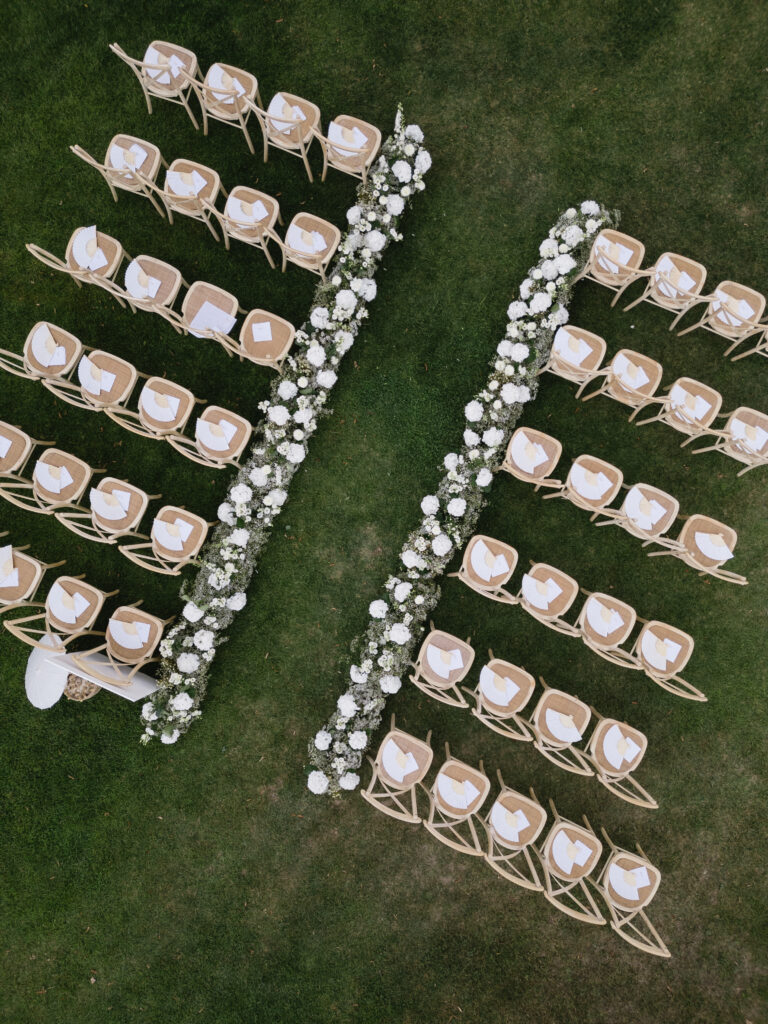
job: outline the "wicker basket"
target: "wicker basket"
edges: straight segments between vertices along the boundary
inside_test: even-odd
[[[91,698],[100,692],[101,687],[94,683],[84,679],[74,674],[70,674],[67,678],[67,683],[64,691],[64,695],[67,699],[78,702],[82,702]]]

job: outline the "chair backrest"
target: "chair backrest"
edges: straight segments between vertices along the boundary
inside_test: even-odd
[[[440,630],[431,630],[423,642],[417,661],[417,665],[423,676],[436,688],[451,688],[466,677],[476,654],[469,644],[450,634]]]
[[[532,675],[520,667],[511,663],[492,657],[481,669],[477,690],[483,708],[493,715],[501,718],[508,717],[521,711],[529,701],[535,689],[535,681]]]
[[[481,589],[496,588],[504,585],[512,576],[518,560],[518,552],[512,546],[485,535],[475,535],[469,542],[465,550],[462,563],[462,574],[466,575],[473,585]]]
[[[150,658],[160,641],[163,630],[163,622],[157,617],[130,606],[121,606],[111,615],[106,632],[107,653],[119,663],[134,665],[142,663]]]
[[[468,817],[480,809],[490,790],[490,781],[484,772],[454,758],[449,757],[440,768],[433,784],[432,790],[436,804],[444,815],[460,820]]]
[[[100,590],[74,577],[60,576],[53,582],[46,599],[46,621],[53,632],[72,634],[88,629],[95,621],[103,605],[106,595]]]
[[[591,716],[591,711],[588,705],[571,695],[559,690],[547,688],[540,698],[530,720],[537,733],[537,739],[551,747],[562,749],[575,743],[581,742],[586,732]]]
[[[24,363],[29,375],[44,378],[57,378],[66,377],[72,370],[82,354],[83,346],[79,339],[69,332],[48,321],[38,321],[30,330],[24,345]]]

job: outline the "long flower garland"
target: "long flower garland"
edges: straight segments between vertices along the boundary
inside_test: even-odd
[[[485,387],[465,408],[466,427],[460,452],[445,455],[445,472],[436,494],[422,498],[422,521],[409,536],[400,554],[401,569],[385,582],[383,596],[369,604],[369,627],[351,645],[355,662],[350,668],[347,690],[338,699],[335,713],[309,744],[309,758],[314,768],[308,775],[308,787],[315,795],[356,789],[361,779],[356,771],[382,718],[387,696],[396,693],[412,661],[427,618],[440,599],[439,581],[454,553],[471,538],[510,437],[526,403],[533,400],[537,391],[537,372],[548,358],[554,331],[569,320],[567,306],[575,279],[587,260],[592,237],[602,228],[618,224],[618,216],[590,200],[564,212],[539,248],[540,259],[520,286],[520,300],[510,303],[505,338],[499,343]]]
[[[358,186],[356,203],[346,214],[350,226],[342,241],[327,281],[317,287],[309,320],[296,334],[293,349],[285,362],[283,376],[273,384],[269,399],[258,406],[266,416],[258,427],[251,452],[218,511],[220,523],[200,555],[200,570],[191,586],[182,586],[181,596],[187,601],[179,621],[159,645],[163,660],[158,674],[159,690],[142,706],[143,744],[158,736],[163,743],[174,744],[199,715],[210,665],[234,617],[246,604],[246,591],[274,521],[286,501],[291,478],[307,455],[307,444],[318,423],[337,378],[337,366],[353,344],[362,321],[368,316],[367,304],[376,297],[375,272],[390,242],[402,240],[398,225],[413,196],[425,188],[423,177],[431,165],[431,156],[422,145],[423,131],[416,125],[405,125],[400,105],[393,133],[385,142],[366,184]]]

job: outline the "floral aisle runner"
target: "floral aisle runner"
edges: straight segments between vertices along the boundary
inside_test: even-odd
[[[400,106],[392,135],[386,140],[366,184],[358,187],[356,204],[346,213],[350,227],[342,240],[327,282],[318,286],[308,323],[297,332],[293,349],[285,362],[283,376],[272,385],[270,398],[258,406],[266,416],[257,429],[252,450],[218,511],[219,524],[200,555],[200,569],[191,585],[181,588],[186,604],[179,622],[168,632],[159,649],[163,660],[158,675],[159,689],[142,708],[143,743],[157,736],[165,743],[175,743],[199,715],[210,665],[236,613],[246,605],[246,591],[273,523],[287,499],[291,479],[306,456],[308,442],[336,382],[338,365],[353,343],[378,289],[373,277],[389,244],[403,239],[397,228],[413,196],[424,189],[423,177],[431,165],[430,155],[422,145],[423,133],[417,125],[405,126]]]
[[[440,597],[439,580],[456,550],[462,548],[472,535],[510,437],[526,403],[536,398],[537,373],[548,357],[554,330],[568,320],[567,306],[575,279],[587,261],[592,237],[604,227],[618,224],[618,217],[590,200],[564,212],[539,248],[540,260],[520,286],[520,298],[508,307],[509,322],[484,388],[465,408],[466,427],[460,452],[447,454],[444,460],[445,472],[436,494],[424,497],[421,503],[423,518],[409,536],[400,554],[401,568],[385,582],[382,597],[370,603],[368,628],[353,644],[357,662],[351,666],[346,691],[338,698],[336,711],[310,743],[309,789],[316,794],[355,789],[361,781],[356,771],[382,718],[387,696],[400,690],[402,677],[410,667],[427,619]]]

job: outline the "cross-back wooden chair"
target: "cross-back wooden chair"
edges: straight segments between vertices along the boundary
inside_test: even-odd
[[[168,505],[160,509],[153,522],[149,541],[131,544],[121,544],[119,549],[129,560],[150,571],[165,575],[179,575],[183,568],[195,560],[206,538],[210,524],[200,517],[180,507]]]
[[[596,867],[604,847],[584,815],[583,826],[561,816],[550,799],[550,807],[555,820],[541,846],[534,845],[534,849],[538,854],[544,876],[544,897],[559,910],[569,916],[586,923],[601,925],[607,923],[584,881]]]
[[[689,517],[684,517],[684,525],[676,542],[665,550],[650,552],[649,557],[664,555],[672,555],[699,572],[699,576],[710,575],[721,580],[745,586],[748,582],[747,577],[723,568],[724,564],[734,556],[734,551],[738,538],[737,532],[731,527],[705,515],[696,514]]]
[[[230,239],[235,239],[263,251],[271,267],[275,269],[276,265],[269,249],[269,242],[274,241],[280,249],[282,243],[275,232],[275,223],[283,224],[278,201],[266,193],[247,186],[236,186],[230,192],[223,211],[214,210],[221,228],[226,249],[230,249]]]
[[[19,428],[0,420],[0,496],[5,497],[5,485],[25,482],[23,474],[34,449],[38,447],[52,447],[51,442],[36,440]]]
[[[150,664],[160,660],[154,653],[162,637],[164,627],[174,620],[170,618],[164,620],[140,610],[140,601],[133,605],[121,606],[110,617],[105,634],[104,643],[72,655],[72,660],[85,674],[114,685],[127,687],[131,685],[136,674]]]
[[[175,159],[167,170],[164,183],[159,193],[168,216],[169,223],[173,224],[173,212],[204,222],[216,241],[220,240],[214,224],[218,217],[215,206],[220,191],[226,198],[228,194],[221,184],[220,177],[216,171],[202,164],[182,158]]]
[[[540,431],[525,427],[518,427],[510,439],[501,468],[517,479],[534,484],[534,489],[538,491],[540,487],[561,487],[563,482],[549,476],[556,466],[562,453],[562,445],[558,440]]]
[[[530,851],[546,823],[547,813],[538,801],[532,788],[529,798],[505,785],[501,772],[496,770],[501,790],[484,821],[489,842],[484,857],[489,866],[504,878],[525,889],[540,892],[544,889]]]
[[[634,409],[629,419],[639,426],[654,422],[662,422],[687,436],[680,446],[684,447],[696,438],[706,435],[708,429],[716,418],[722,405],[722,395],[715,389],[691,378],[681,377],[665,390],[665,394],[652,397]],[[639,413],[655,406],[657,407],[655,414],[642,420],[634,420]]]
[[[142,59],[130,57],[117,43],[110,44],[109,49],[128,65],[136,76],[141,86],[147,105],[148,112],[152,114],[152,98],[162,99],[182,106],[186,111],[195,128],[199,126],[190,106],[189,100],[192,81],[199,80],[198,62],[194,53],[186,48],[163,41],[155,40],[148,47]]]
[[[122,301],[114,291],[114,279],[124,258],[131,259],[117,240],[97,230],[94,225],[75,229],[68,242],[64,260],[33,243],[27,243],[26,249],[46,266],[69,275],[80,288],[84,282],[98,285],[115,296],[122,306]]]
[[[168,165],[157,146],[137,137],[119,133],[109,143],[103,163],[99,161],[79,145],[70,146],[70,151],[98,171],[107,183],[114,201],[118,201],[117,188],[147,198],[161,216],[165,216],[164,209],[155,197],[157,175],[161,165],[167,169]]]
[[[544,625],[568,636],[580,636],[579,629],[562,618],[573,604],[579,592],[579,585],[573,578],[548,564],[531,562],[531,570],[523,576],[517,599],[522,608]]]
[[[0,348],[0,367],[11,374],[33,380],[59,379],[68,378],[73,371],[83,351],[87,349],[76,337],[62,328],[48,321],[37,321],[29,331],[21,354]]]
[[[550,761],[567,771],[577,775],[590,776],[594,774],[583,752],[573,745],[583,740],[591,717],[590,707],[577,698],[563,691],[551,688],[539,677],[543,692],[528,722],[528,726],[533,735],[533,746]]]
[[[577,622],[583,642],[595,653],[606,660],[622,667],[633,667],[635,663],[634,657],[620,646],[631,634],[637,620],[636,612],[631,606],[608,594],[597,592],[591,592],[581,588],[587,598],[580,611]]]
[[[711,428],[706,431],[707,435],[715,438],[715,443],[692,451],[694,455],[716,450],[745,465],[736,476],[741,476],[753,469],[768,464],[768,415],[757,410],[746,407],[740,407],[729,414],[722,414],[727,421],[722,429]]]
[[[64,560],[54,563],[45,563],[25,553],[30,545],[17,547],[0,543],[0,617],[10,612],[33,607],[45,607],[35,599],[45,573],[50,569],[59,567],[65,564]],[[0,541],[8,536],[7,531],[0,535]]]
[[[707,698],[703,693],[679,675],[689,661],[694,649],[694,641],[691,636],[678,628],[656,620],[647,621],[637,618],[643,623],[643,627],[634,644],[631,652],[635,662],[635,667],[642,670],[647,676],[660,686],[674,695],[698,702],[706,702]]]
[[[654,542],[663,546],[677,543],[663,536],[670,528],[679,515],[679,502],[670,494],[645,483],[639,483],[631,486],[623,485],[626,492],[620,509],[602,509],[601,514],[604,518],[596,522],[595,526],[616,525],[642,541],[644,547]]]
[[[28,511],[52,516],[56,511],[66,508],[83,510],[78,503],[93,475],[103,473],[103,469],[95,470],[82,460],[57,448],[51,447],[45,450],[36,461],[31,479],[27,479],[19,474],[0,479],[0,495],[13,504]]]
[[[79,408],[95,411],[105,411],[128,402],[138,379],[138,372],[132,364],[108,352],[90,349],[87,353],[82,354],[76,369],[77,380],[57,377],[43,379],[43,385],[62,400]]]
[[[565,483],[558,489],[543,495],[544,499],[555,498],[565,498],[577,507],[591,512],[590,520],[594,521],[615,498],[623,484],[623,474],[618,468],[605,461],[590,455],[582,454],[574,460]]]
[[[459,686],[470,670],[475,654],[469,643],[469,639],[465,642],[447,632],[436,630],[430,622],[430,632],[424,640],[416,660],[412,665],[414,671],[409,677],[410,681],[429,696],[436,700],[454,707],[469,707],[460,690]]]
[[[217,61],[210,66],[203,81],[190,80],[200,105],[203,123],[203,134],[208,135],[208,120],[214,120],[233,127],[243,133],[250,151],[253,155],[255,151],[248,129],[248,121],[254,110],[254,103],[262,106],[256,77],[247,71]]]
[[[750,348],[742,351],[738,354],[731,357],[731,361],[738,361],[751,355],[757,354],[768,358],[768,327],[763,326],[761,330],[756,332],[751,336],[751,340],[756,343]]]
[[[270,146],[299,157],[303,162],[310,182],[314,181],[308,157],[308,152],[315,137],[314,133],[320,126],[320,110],[315,104],[293,94],[285,92],[279,92],[274,95],[266,109],[249,101],[259,121],[263,137],[263,159],[267,163]]]
[[[431,730],[424,741],[396,728],[393,713],[389,731],[380,744],[375,760],[367,757],[373,771],[368,788],[361,791],[361,796],[374,807],[391,817],[411,823],[421,823],[417,802],[417,786],[422,782],[430,767],[433,759],[433,752],[430,744]]]
[[[647,748],[647,737],[640,731],[616,719],[603,717],[592,707],[596,723],[589,741],[585,757],[594,769],[597,780],[607,789],[621,799],[636,806],[652,809],[658,808],[658,803],[636,780],[633,774],[645,755]]]
[[[698,321],[678,333],[678,337],[685,335],[700,327],[731,342],[723,355],[728,355],[742,342],[753,335],[764,332],[761,319],[765,311],[766,299],[762,294],[752,289],[733,281],[722,281],[717,286],[713,294],[699,298],[699,303],[705,303],[706,307],[702,316]]]
[[[474,856],[484,856],[487,844],[478,832],[478,825],[484,831],[484,823],[477,813],[484,802],[490,790],[490,781],[485,774],[482,760],[478,769],[452,757],[448,743],[445,744],[446,758],[429,790],[422,786],[429,798],[429,816],[422,824],[436,839],[455,850]]]
[[[306,212],[296,214],[287,229],[284,241],[281,243],[282,255],[282,270],[285,271],[288,261],[320,276],[322,280],[326,281],[326,271],[341,239],[341,234],[338,228],[329,222]]]
[[[262,309],[254,309],[248,313],[240,329],[239,342],[232,350],[232,354],[238,356],[241,361],[245,360],[274,369],[281,374],[284,361],[288,354],[295,338],[296,329],[288,320]]]
[[[664,958],[671,958],[671,953],[646,914],[645,909],[657,893],[661,877],[660,871],[648,859],[641,847],[637,843],[635,853],[615,845],[605,829],[601,827],[601,832],[610,850],[610,856],[595,882],[589,880],[603,898],[609,911],[611,928],[623,939],[631,945],[648,954]]]
[[[105,409],[108,416],[127,430],[150,439],[165,440],[176,434],[182,434],[196,403],[207,404],[202,400],[198,399],[187,388],[161,377],[147,377],[138,398],[138,406],[137,411],[122,406]]]
[[[5,628],[18,639],[35,648],[51,649],[62,653],[74,641],[90,635],[103,636],[102,632],[91,628],[96,621],[106,599],[117,594],[117,590],[106,593],[84,582],[84,575],[74,577],[61,575],[54,581],[49,590],[43,611],[31,615],[4,622]]]
[[[475,535],[469,542],[465,550],[460,570],[448,575],[458,578],[473,590],[493,600],[503,603],[512,604],[516,603],[516,597],[503,587],[512,577],[518,561],[518,552],[512,546],[484,535]]]
[[[123,288],[118,291],[134,314],[140,309],[163,316],[173,326],[177,333],[181,333],[180,319],[179,314],[174,311],[173,306],[182,285],[188,290],[189,286],[176,267],[154,257],[142,254],[131,261],[126,267]]]
[[[532,675],[522,668],[509,662],[494,657],[493,650],[488,651],[490,661],[482,667],[476,689],[465,688],[465,692],[475,701],[472,714],[490,729],[509,738],[522,741],[531,741],[533,736],[525,720],[520,713],[528,703],[535,688],[535,681]]]
[[[381,147],[381,131],[373,125],[349,115],[339,115],[330,122],[327,135],[323,135],[318,126],[312,130],[323,151],[323,169],[321,181],[325,181],[329,166],[365,182],[366,182],[372,165]]]
[[[600,386],[596,390],[580,399],[585,402],[599,395],[605,395],[633,409],[646,403],[656,392],[661,382],[663,369],[660,363],[641,353],[623,348],[615,355],[606,368],[595,372],[593,379],[602,378]],[[581,397],[586,381],[577,392],[577,397]]]
[[[700,300],[707,273],[705,267],[696,261],[672,252],[665,252],[659,256],[655,264],[646,270],[637,271],[636,279],[645,279],[645,287],[639,297],[623,308],[625,312],[644,301],[663,309],[676,314],[668,330],[672,330],[688,309]],[[618,293],[617,298],[633,282],[629,281]]]
[[[602,230],[594,239],[586,265],[574,281],[585,278],[608,288],[616,293],[610,305],[614,305],[627,285],[637,279],[645,253],[645,247],[640,241],[614,229],[607,228]]]
[[[184,295],[179,323],[184,333],[189,333],[199,338],[206,338],[217,341],[231,357],[238,344],[229,334],[235,325],[238,312],[246,312],[239,304],[237,298],[219,287],[203,281],[195,281]]]
[[[583,386],[595,378],[606,354],[606,342],[601,336],[573,325],[558,327],[555,333],[550,351],[546,363],[542,366],[537,375],[549,372],[558,377]]]
[[[241,416],[219,406],[208,406],[196,422],[194,440],[177,432],[168,436],[168,442],[183,455],[193,461],[211,468],[222,469],[228,466],[240,467],[238,460],[248,442],[253,429],[251,424]]]
[[[78,536],[100,543],[115,545],[120,539],[132,537],[146,539],[137,529],[146,511],[149,501],[158,498],[162,495],[149,495],[141,489],[123,480],[111,477],[104,477],[96,488],[92,488],[89,495],[90,509],[81,511],[66,510],[56,513],[57,520]]]

